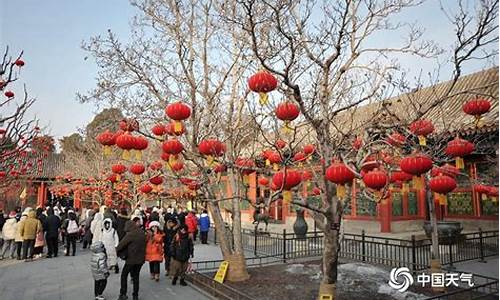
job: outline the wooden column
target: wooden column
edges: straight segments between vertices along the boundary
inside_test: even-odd
[[[391,225],[392,207],[391,202],[392,204],[392,197],[390,196],[389,198],[381,200],[379,204],[379,208],[380,228],[381,232],[391,232]]]

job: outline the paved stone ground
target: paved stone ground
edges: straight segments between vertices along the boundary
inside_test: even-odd
[[[454,264],[455,269],[462,272],[468,272],[489,277],[499,278],[499,260],[498,256],[494,257],[489,257],[485,258],[485,262],[481,262],[477,260],[463,262]]]
[[[14,260],[6,260],[0,261],[0,300],[68,300],[93,299],[93,281],[89,267],[90,251],[78,249],[75,257],[68,257],[62,256],[50,259],[43,258],[32,262],[26,262]],[[149,277],[149,267],[146,262],[141,270],[139,298],[151,300],[156,299],[167,299],[200,300],[209,299],[191,286],[183,287],[179,285],[172,286],[169,279],[164,276],[163,267],[161,271],[161,277],[159,282],[152,281]],[[196,244],[195,249],[195,256],[194,261],[222,259],[220,249],[214,245],[206,245]],[[119,294],[119,274],[111,273],[104,295],[108,299],[116,299]],[[128,290],[130,300],[131,298],[132,286],[129,279]],[[122,260],[119,266],[123,266]]]

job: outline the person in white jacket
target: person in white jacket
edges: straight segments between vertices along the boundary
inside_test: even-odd
[[[15,258],[15,251],[16,249],[15,240],[17,229],[16,211],[11,211],[8,217],[9,217],[5,222],[2,231],[4,241],[3,248],[0,254],[0,260],[8,257],[8,252],[10,248],[10,256],[12,259]]]
[[[94,243],[97,241],[102,241],[102,229],[103,213],[99,212],[100,213],[96,213],[92,222],[91,223],[90,229],[93,236],[92,237],[92,243]]]
[[[116,250],[115,247],[119,244],[119,239],[117,231],[112,227],[112,221],[109,217],[103,220],[102,237],[102,241],[105,247],[107,255],[107,264],[111,270],[114,267],[115,273],[119,273],[119,270]]]

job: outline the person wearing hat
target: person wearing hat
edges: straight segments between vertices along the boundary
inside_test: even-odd
[[[120,281],[121,285],[120,290],[120,295],[118,300],[124,300],[128,299],[127,294],[127,278],[129,274],[131,274],[133,285],[133,300],[138,300],[139,284],[139,276],[141,268],[145,261],[146,247],[146,238],[144,233],[140,226],[141,226],[141,217],[135,216],[125,224],[125,235],[116,248],[119,257],[125,260],[125,264],[122,270]]]
[[[30,261],[33,259],[35,242],[36,235],[43,230],[41,222],[36,217],[36,213],[34,210],[30,210],[27,212],[28,216],[25,220],[20,223],[20,233],[23,239],[22,248],[23,246],[23,259],[26,261]]]
[[[113,222],[111,218],[105,218],[103,221],[102,237],[102,241],[105,247],[107,255],[107,264],[110,269],[113,268],[115,271],[115,273],[119,273],[119,268],[117,258],[117,254],[115,248],[118,244],[119,240],[117,231],[113,227]]]
[[[149,262],[151,278],[153,280],[159,281],[160,271],[160,265],[163,260],[164,251],[163,246],[163,238],[164,234],[160,231],[160,223],[157,221],[150,221],[148,229],[146,233],[146,253],[145,260]]]
[[[6,258],[6,253],[8,256],[10,249],[10,257],[14,259],[15,251],[15,241],[17,225],[16,215],[16,211],[11,211],[8,218],[5,222],[2,230],[4,241],[3,248],[1,252],[0,259]]]
[[[173,255],[173,259],[171,267],[171,272],[173,277],[172,281],[172,285],[176,285],[178,279],[180,276],[180,285],[186,286],[185,277],[186,272],[189,265],[189,259],[193,257],[194,248],[192,240],[188,233],[188,229],[186,225],[181,225],[171,245],[171,251]]]

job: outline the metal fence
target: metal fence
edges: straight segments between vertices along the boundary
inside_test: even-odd
[[[200,273],[196,271],[191,271],[186,278],[187,280],[204,291],[217,298],[217,299],[238,300],[254,300],[252,297],[225,284],[222,284],[214,280],[210,277],[206,275]]]
[[[395,267],[405,266],[415,271],[430,268],[431,250],[431,239],[416,239],[414,235],[409,239],[401,239],[371,236],[362,233],[354,234],[345,233],[341,235],[339,256],[346,259]],[[273,257],[278,257],[285,262],[290,259],[321,256],[323,249],[323,232],[308,232],[304,237],[298,237],[293,233],[287,233],[285,229],[280,233],[256,233],[251,230],[243,229],[242,236],[243,248],[256,256]],[[482,261],[489,256],[498,255],[498,231],[479,231],[478,232],[463,234],[454,240],[444,239],[440,241],[440,257],[442,264],[452,267],[454,263],[478,259]],[[216,233],[214,229],[211,239],[216,243]]]

